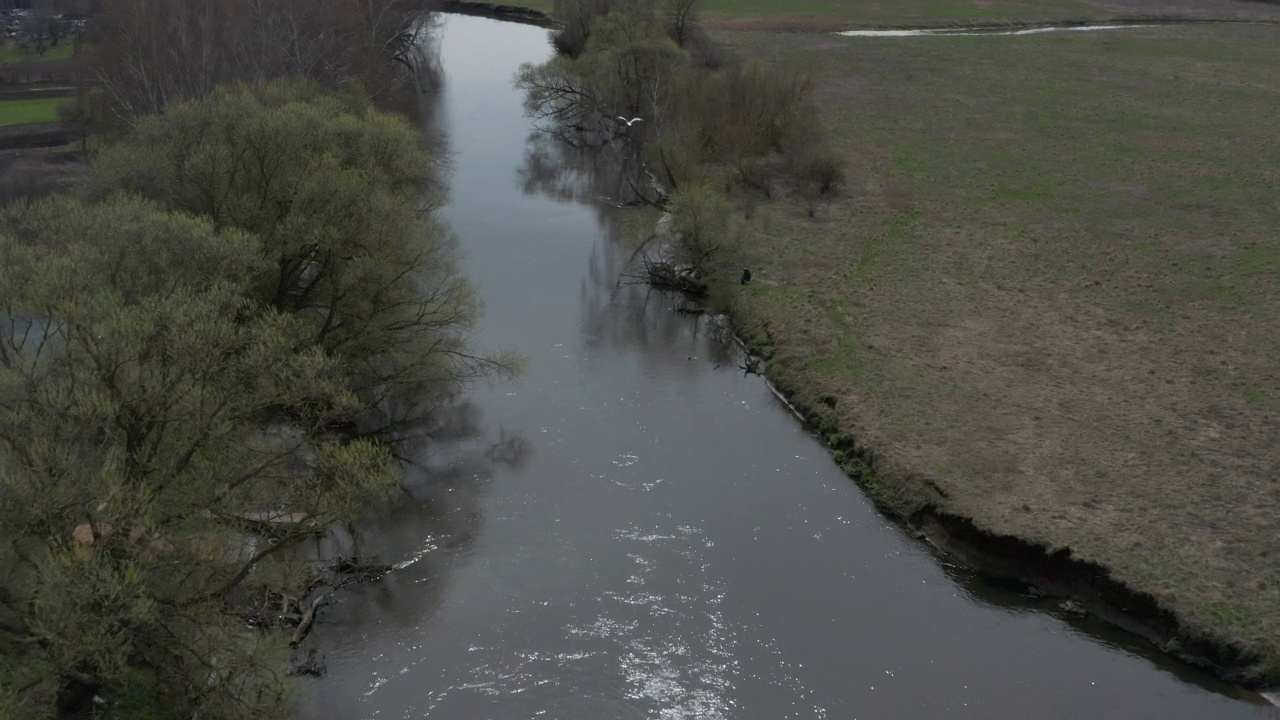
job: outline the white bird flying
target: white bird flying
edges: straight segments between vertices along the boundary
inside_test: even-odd
[[[642,118],[636,117],[629,120],[621,116],[618,116],[617,119],[623,122],[629,127],[638,122],[642,122]]]

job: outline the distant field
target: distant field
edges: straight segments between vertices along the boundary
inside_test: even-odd
[[[74,46],[69,42],[63,42],[56,46],[50,48],[42,55],[38,55],[34,52],[23,51],[14,41],[10,40],[0,46],[0,65],[6,65],[32,61],[44,61],[70,59],[74,53]]]
[[[830,418],[879,454],[894,497],[906,508],[929,502],[996,532],[1018,535],[1102,564],[1124,581],[1151,593],[1196,629],[1261,651],[1280,674],[1280,276],[1280,27],[1205,25],[1023,37],[845,38],[823,34],[723,33],[718,37],[744,54],[802,66],[816,76],[825,121],[837,138],[851,176],[845,195],[810,216],[800,200],[761,205],[748,251],[759,282],[747,287],[740,316],[778,349],[769,371],[813,408],[835,401]]]
[[[53,123],[58,122],[58,107],[66,103],[66,98],[48,98],[13,100],[0,100],[0,127],[34,124]]]
[[[1055,17],[1091,17],[1101,13],[1079,0],[1001,0],[997,2],[959,2],[952,0],[703,0],[699,5],[708,16],[730,18],[781,15],[812,15],[854,21],[931,20],[966,20]]]
[[[944,0],[834,0],[701,0],[698,6],[707,16],[719,18],[735,18],[780,15],[814,15],[831,18],[854,20],[869,20],[926,18],[941,19],[1006,17],[1014,16],[1035,17],[1084,14],[1087,7],[1083,0],[1002,0],[998,2],[966,3]],[[550,13],[554,4],[551,0],[512,0],[509,4],[534,8]]]
[[[729,22],[729,26],[789,29],[830,29],[836,21],[842,24],[875,23],[940,23],[1015,21],[1038,21],[1058,19],[1104,19],[1109,17],[1154,15],[1184,17],[1243,19],[1280,19],[1280,6],[1257,2],[1239,2],[1232,0],[701,0],[698,6],[706,17],[717,22]],[[553,0],[507,0],[507,4],[534,8],[550,13],[553,8]]]

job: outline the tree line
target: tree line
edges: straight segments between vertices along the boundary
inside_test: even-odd
[[[418,19],[401,0],[243,3],[245,13],[268,12],[280,43],[323,37],[343,51],[311,61],[282,44],[268,59],[252,60],[246,38],[236,67],[173,63],[181,54],[199,55],[243,28],[222,2],[116,0],[109,6],[98,91],[121,123],[94,153],[72,191],[0,209],[0,543],[0,717],[237,718],[282,717],[289,709],[288,637],[247,623],[315,584],[319,570],[296,552],[300,543],[353,518],[374,499],[396,491],[399,477],[390,442],[423,413],[446,403],[468,382],[517,370],[517,357],[473,351],[467,336],[482,306],[458,268],[454,237],[435,215],[445,193],[438,173],[444,159],[405,116],[378,108],[412,76],[372,68],[375,57],[393,70]],[[161,30],[120,56],[150,11],[160,27],[182,30],[165,40]],[[355,25],[329,25],[346,12],[366,19]]]
[[[429,21],[427,0],[108,0],[106,12],[100,17],[98,45],[85,73],[95,86],[107,94],[118,112],[135,114],[157,112],[173,102],[205,96],[219,85],[238,80],[252,83],[280,77],[305,77],[330,87],[357,81],[380,107],[404,110],[408,101],[400,71],[413,65],[420,35]]]
[[[406,92],[406,79],[426,91],[440,82],[430,43],[424,42],[436,16],[430,11],[435,0],[92,0],[99,8],[81,21],[75,39],[80,50],[72,62],[76,84],[76,102],[62,107],[62,122],[87,142],[88,136],[103,136],[128,126],[135,117],[159,112],[172,103],[206,96],[217,86],[241,80],[252,84],[285,77],[304,77],[331,88],[356,83],[378,108],[411,114],[415,113],[414,93]],[[54,10],[83,6],[82,0],[53,0]]]

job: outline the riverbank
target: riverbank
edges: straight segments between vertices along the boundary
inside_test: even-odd
[[[860,445],[844,424],[833,422],[827,410],[835,396],[823,395],[815,406],[812,401],[812,387],[793,387],[786,371],[766,365],[760,368],[780,402],[824,442],[843,471],[863,488],[881,511],[937,550],[992,581],[1018,583],[1030,597],[1046,595],[1062,601],[1058,604],[1065,612],[1091,615],[1142,638],[1173,657],[1203,669],[1226,682],[1253,690],[1275,687],[1274,673],[1264,659],[1233,642],[1187,626],[1174,611],[1162,605],[1159,599],[1114,578],[1112,569],[1074,556],[1070,547],[1051,548],[1017,535],[1002,534],[998,529],[979,527],[971,517],[950,513],[936,502],[914,503],[916,486],[922,484],[930,491],[950,497],[934,480],[914,474],[914,469],[896,466],[897,457],[881,455],[874,446]],[[775,358],[779,354],[766,335],[756,335],[754,342],[743,342],[745,350],[759,358]]]
[[[748,246],[758,281],[748,288],[735,319],[769,359],[768,372],[884,508],[976,567],[1043,585],[1240,685],[1263,688],[1280,682],[1280,575],[1272,556],[1280,547],[1275,443],[1279,392],[1269,359],[1280,349],[1271,329],[1279,316],[1277,227],[1274,134],[1277,28],[1183,27],[1126,31],[1120,36],[893,39],[739,33],[721,38],[744,53],[802,65],[818,78],[818,93],[854,178],[842,198],[810,217],[805,202],[767,205]]]
[[[437,8],[441,12],[487,18],[510,22],[548,27],[553,27],[557,24],[550,14],[550,7],[542,8],[529,3],[521,4],[507,4],[484,2],[473,0],[441,0]]]

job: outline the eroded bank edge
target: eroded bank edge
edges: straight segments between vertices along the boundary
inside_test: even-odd
[[[1280,657],[1264,656],[1243,647],[1239,642],[1191,626],[1152,595],[1113,578],[1108,567],[1073,557],[1069,548],[1054,550],[1023,538],[981,528],[970,518],[947,511],[937,503],[917,500],[920,496],[911,486],[932,484],[903,472],[887,472],[878,460],[876,449],[861,443],[816,406],[805,403],[793,378],[771,366],[776,348],[766,327],[746,334],[742,316],[729,315],[736,343],[746,352],[762,360],[761,376],[778,398],[821,440],[842,470],[866,492],[879,510],[938,552],[957,561],[983,577],[1027,584],[1051,596],[1075,603],[1086,612],[1114,626],[1144,638],[1166,654],[1210,672],[1219,679],[1252,691],[1280,689]]]

